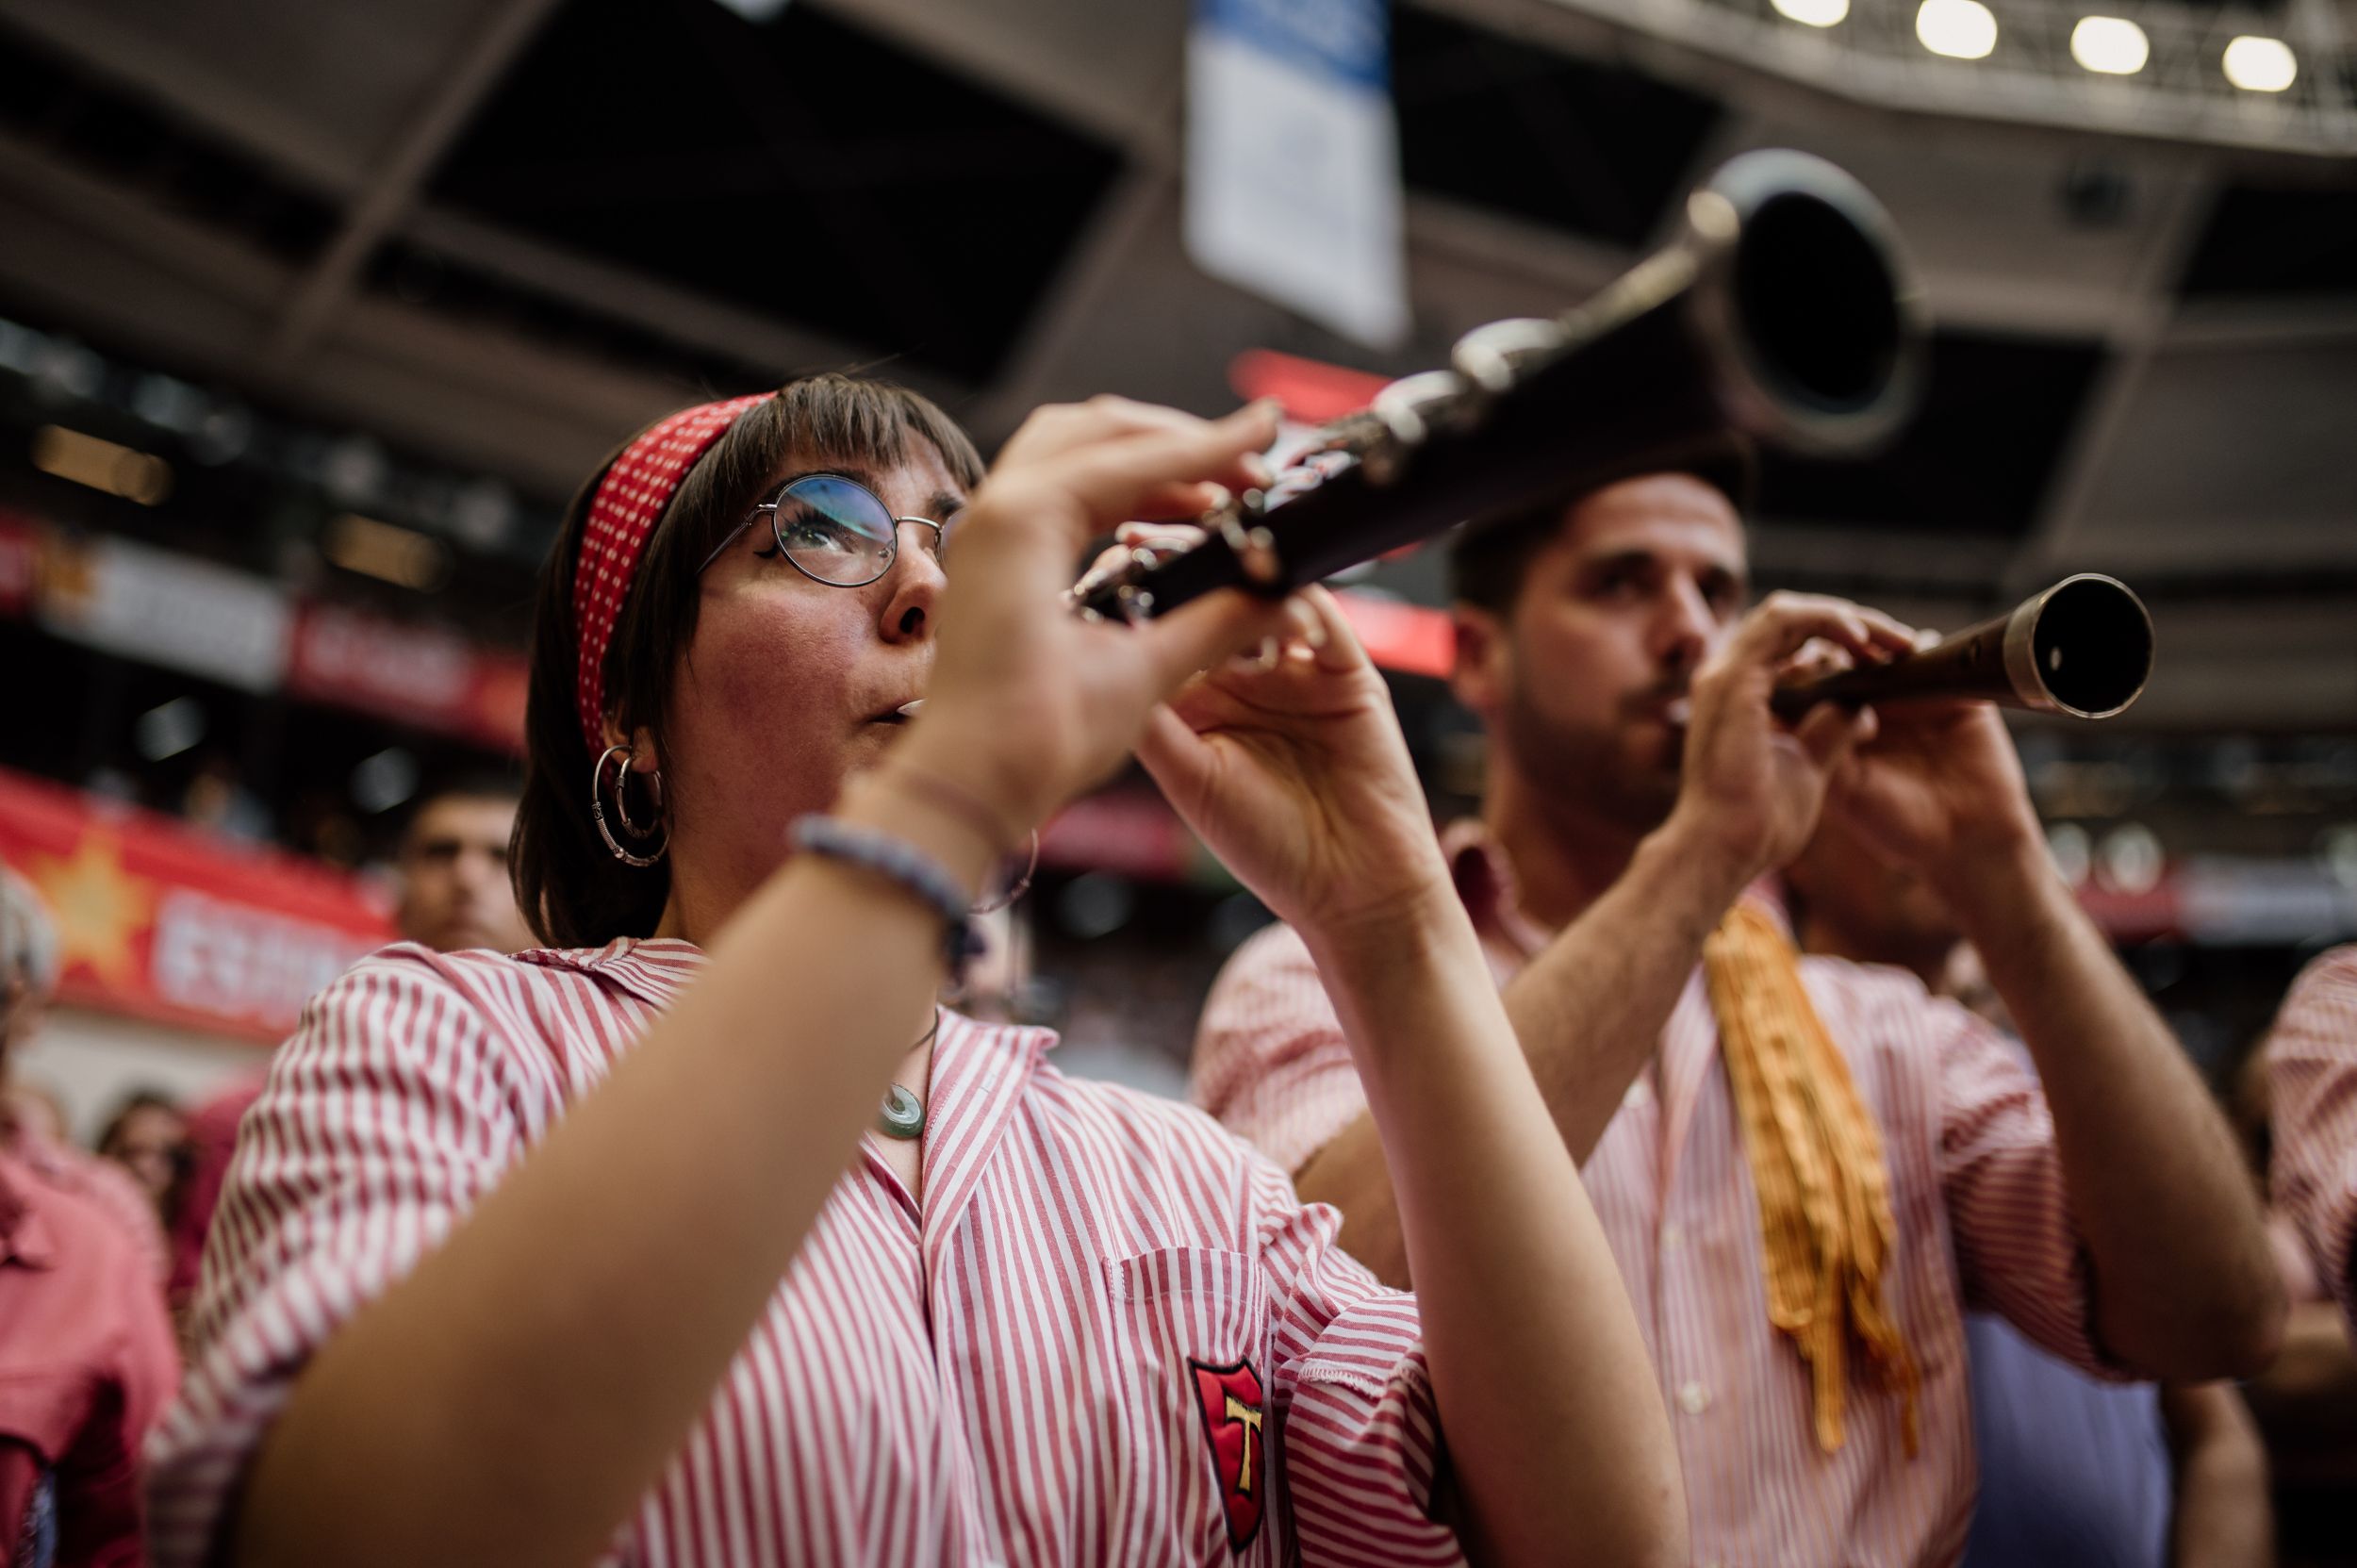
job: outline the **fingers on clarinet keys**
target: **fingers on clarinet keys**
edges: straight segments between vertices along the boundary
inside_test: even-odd
[[[1282,565],[1276,549],[1273,536],[1266,526],[1256,524],[1249,526],[1231,509],[1221,514],[1219,524],[1221,537],[1237,559],[1245,580],[1258,587],[1275,586],[1282,577]]]
[[[1287,629],[1284,635],[1264,637],[1256,647],[1235,656],[1232,662],[1237,669],[1261,675],[1273,672],[1289,660],[1304,666],[1312,663],[1330,639],[1316,608],[1299,596],[1285,601]]]
[[[1516,318],[1489,322],[1463,335],[1452,348],[1451,362],[1458,374],[1487,396],[1498,396],[1510,389],[1525,368],[1560,351],[1567,338],[1559,323],[1545,319]]]

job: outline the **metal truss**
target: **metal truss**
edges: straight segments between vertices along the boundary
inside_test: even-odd
[[[2270,16],[2243,8],[2094,0],[1984,0],[1999,25],[1996,47],[1983,59],[1955,59],[1933,54],[1917,36],[1918,0],[1851,0],[1847,17],[1830,27],[1808,26],[1777,13],[1768,0],[1552,0],[1569,10],[1740,67],[1771,73],[1820,91],[1886,109],[1941,114],[2271,153],[2333,157],[2357,157],[2357,56],[2330,0],[2297,0]],[[2134,75],[2099,75],[2073,59],[2070,36],[2082,17],[2124,17],[2139,25],[2151,44],[2149,60]],[[2279,40],[2292,49],[2299,74],[2285,91],[2251,91],[2230,83],[2222,65],[2228,43],[2245,34]]]

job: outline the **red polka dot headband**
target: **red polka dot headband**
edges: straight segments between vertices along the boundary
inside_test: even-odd
[[[744,411],[770,396],[761,394],[692,406],[664,419],[638,437],[610,467],[593,496],[578,558],[572,598],[577,628],[578,669],[577,695],[584,736],[592,754],[603,751],[602,665],[612,634],[646,541],[685,473]]]

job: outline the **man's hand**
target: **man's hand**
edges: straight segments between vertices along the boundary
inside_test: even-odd
[[[1878,711],[1879,732],[1857,751],[1835,786],[1826,807],[1853,826],[1869,847],[1895,864],[1915,867],[1953,900],[1962,873],[2038,840],[2040,830],[2013,742],[1995,705],[1984,701],[1911,701],[1886,704]]]
[[[1855,750],[1874,738],[1878,725],[1874,710],[1821,703],[1788,729],[1768,705],[1774,688],[1799,668],[1810,644],[1829,645],[1853,663],[1880,663],[1917,646],[1913,632],[1878,612],[1822,596],[1776,593],[1757,606],[1694,677],[1680,796],[1663,834],[1732,878],[1728,898],[1753,878],[1791,859],[1809,839],[1833,783]]]

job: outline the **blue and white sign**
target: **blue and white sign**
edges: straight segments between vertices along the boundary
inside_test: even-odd
[[[1185,241],[1195,264],[1370,345],[1395,347],[1408,333],[1397,135],[1388,85],[1388,19],[1385,0],[1197,0],[1190,41]]]

